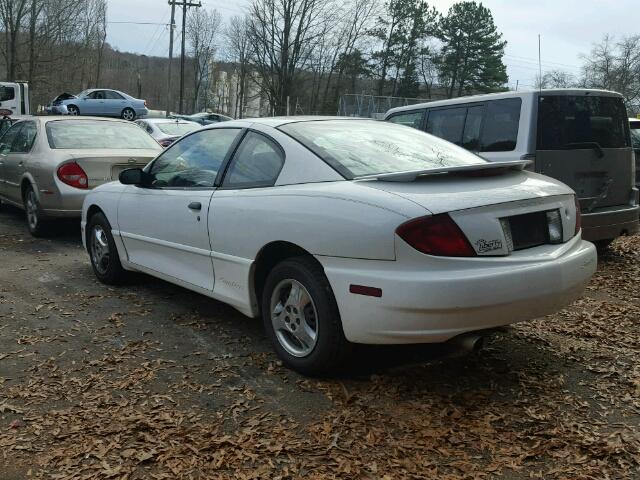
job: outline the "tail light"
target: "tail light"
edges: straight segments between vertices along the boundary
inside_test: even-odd
[[[146,100],[143,100],[144,104],[145,109],[147,107],[147,103]]]
[[[437,214],[437,215],[422,217],[409,221],[401,225],[397,228],[396,232],[404,241],[417,250],[426,254],[440,256],[465,257],[477,256],[475,251],[464,234],[448,214]]]
[[[88,177],[82,168],[76,162],[72,162],[61,165],[57,170],[57,176],[62,182],[70,186],[81,189],[88,189]]]
[[[574,198],[576,211],[575,214],[575,231],[574,235],[576,235],[580,232],[581,228],[581,212],[579,200],[577,196],[577,194]]]

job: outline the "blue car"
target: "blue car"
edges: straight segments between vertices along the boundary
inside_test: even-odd
[[[132,121],[139,117],[146,116],[148,113],[145,100],[137,99],[123,92],[111,89],[87,89],[77,95],[62,95],[55,99],[52,105],[52,112],[59,113],[63,113],[65,107],[69,115],[83,115],[96,116],[119,117],[126,120]]]

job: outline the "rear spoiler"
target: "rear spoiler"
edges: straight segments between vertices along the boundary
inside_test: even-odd
[[[410,182],[414,181],[419,177],[434,175],[451,174],[457,174],[473,176],[478,176],[499,174],[498,170],[513,170],[520,171],[525,169],[529,165],[533,163],[529,160],[514,160],[516,161],[490,162],[479,164],[436,168],[421,170],[386,173],[358,176],[353,180],[375,180],[391,182]]]

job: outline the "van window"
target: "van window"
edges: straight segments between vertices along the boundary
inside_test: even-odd
[[[537,150],[555,150],[569,148],[574,145],[597,142],[601,148],[622,148],[630,146],[627,131],[628,119],[622,99],[618,97],[602,96],[562,96],[551,95],[539,97],[538,105],[538,119]]]
[[[0,85],[0,102],[3,101],[13,100],[15,97],[15,91],[14,87],[9,87],[4,85]]]
[[[640,121],[636,121],[638,122],[631,122],[630,124],[630,128],[632,147],[637,150],[640,150]]]
[[[456,107],[445,109],[431,110],[429,113],[426,132],[461,146],[467,107]]]
[[[462,146],[466,149],[473,151],[478,151],[480,147],[480,134],[482,125],[484,106],[482,105],[468,107],[462,142]]]
[[[497,152],[512,151],[516,148],[521,106],[521,98],[512,98],[508,99],[490,101],[486,103],[486,118],[482,133],[480,152]]]
[[[391,122],[415,128],[420,128],[421,126],[424,110],[418,111],[406,112],[394,115],[387,120]]]

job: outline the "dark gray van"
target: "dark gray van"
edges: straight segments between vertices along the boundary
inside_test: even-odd
[[[604,247],[617,236],[636,233],[638,229],[638,189],[635,184],[635,166],[627,113],[621,94],[600,90],[576,89],[554,89],[528,92],[513,92],[465,97],[395,108],[386,113],[385,120],[411,126],[448,140],[476,153],[490,161],[529,159],[533,161],[532,170],[563,181],[576,192],[582,212],[583,237]]]

